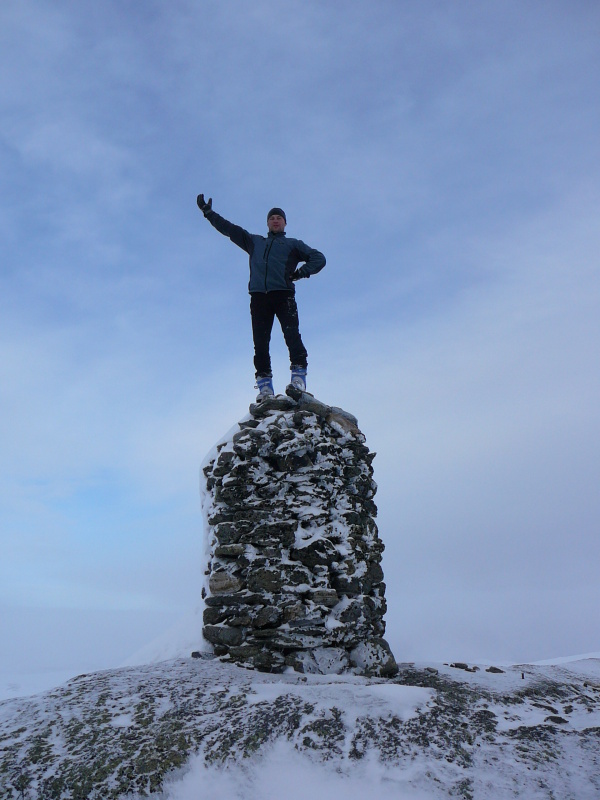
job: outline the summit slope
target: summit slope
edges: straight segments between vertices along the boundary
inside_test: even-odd
[[[399,675],[390,680],[348,675],[265,674],[205,656],[81,676],[54,690],[29,698],[16,699],[0,703],[0,800],[112,800],[153,795],[177,798],[177,787],[192,762],[200,764],[204,775],[243,770],[254,779],[235,796],[252,800],[260,798],[261,768],[277,747],[286,747],[304,758],[306,765],[348,777],[363,775],[364,763],[379,765],[382,787],[398,786],[400,798],[419,791],[421,797],[496,800],[519,797],[529,800],[596,800],[600,793],[600,662],[593,660],[558,666],[475,667],[471,665],[399,665]]]

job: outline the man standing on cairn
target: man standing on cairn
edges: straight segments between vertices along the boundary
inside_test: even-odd
[[[261,402],[274,394],[269,346],[274,318],[278,317],[290,357],[291,378],[290,385],[302,391],[306,391],[307,363],[307,352],[300,337],[298,312],[295,296],[294,281],[317,273],[325,266],[326,260],[322,253],[306,245],[303,241],[286,237],[285,229],[287,222],[285,212],[280,208],[272,208],[267,215],[268,236],[253,234],[228,221],[212,210],[212,197],[206,201],[201,193],[197,199],[197,205],[214,228],[249,254],[250,274],[249,286],[252,326],[255,356],[256,387],[259,391],[256,402]]]

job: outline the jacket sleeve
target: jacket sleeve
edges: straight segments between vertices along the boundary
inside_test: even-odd
[[[251,255],[253,248],[253,239],[251,234],[240,226],[233,224],[215,212],[211,210],[206,216],[206,218],[214,228],[222,234],[228,237],[235,244]]]
[[[321,252],[313,248],[311,248],[302,241],[298,239],[297,246],[300,256],[300,261],[306,261],[298,271],[302,277],[307,277],[316,274],[322,270],[326,263],[326,258]]]

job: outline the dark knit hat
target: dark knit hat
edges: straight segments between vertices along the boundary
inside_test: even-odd
[[[282,217],[287,224],[287,221],[285,213],[281,208],[275,207],[268,212],[267,217],[267,221],[271,216],[276,215],[278,215]]]

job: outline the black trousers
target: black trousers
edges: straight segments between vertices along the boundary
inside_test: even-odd
[[[289,353],[291,366],[307,367],[307,352],[300,337],[298,311],[296,301],[292,292],[282,290],[264,293],[252,292],[250,305],[255,356],[254,361],[256,376],[268,376],[272,374],[269,348],[273,324],[275,316],[279,321]]]

